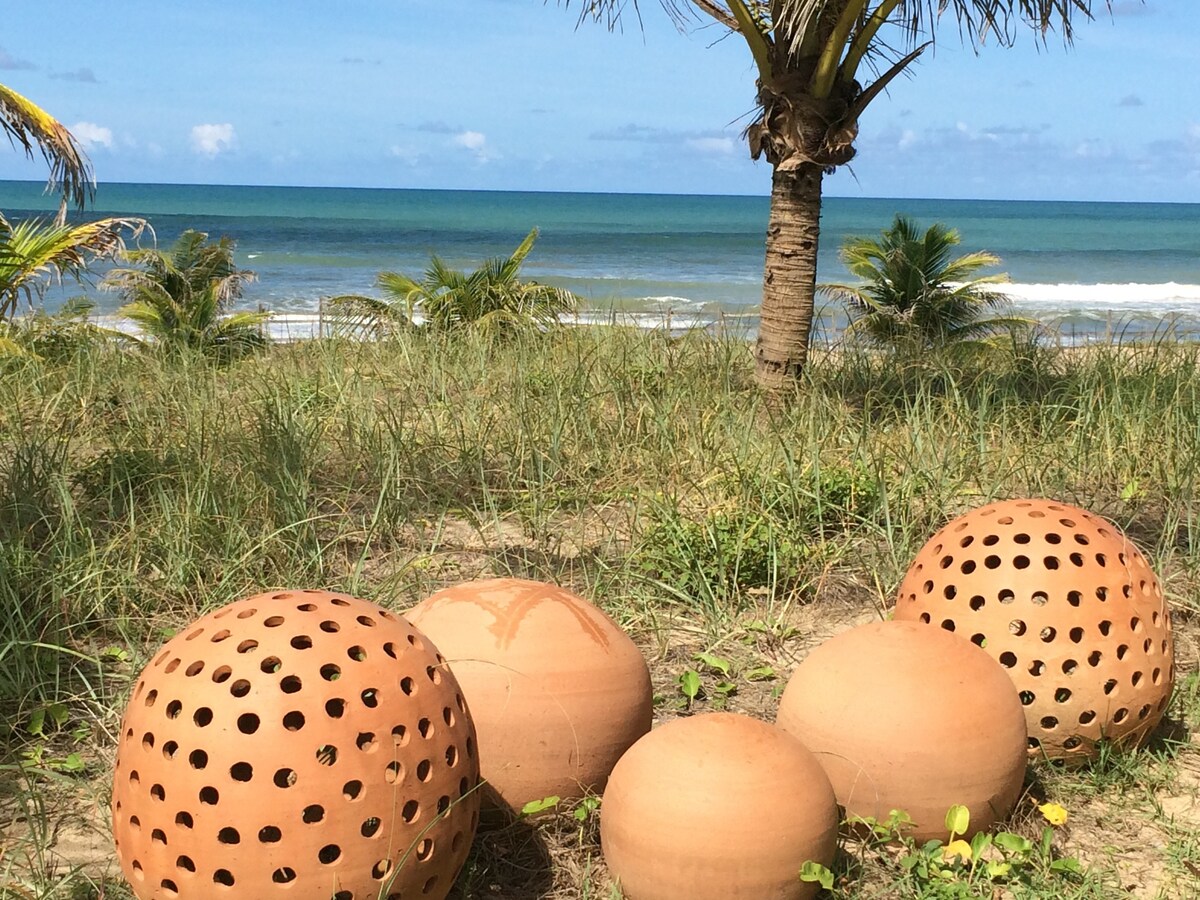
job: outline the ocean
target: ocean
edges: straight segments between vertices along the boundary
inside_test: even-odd
[[[419,276],[434,253],[454,267],[472,268],[488,257],[509,254],[533,226],[541,233],[523,271],[526,277],[566,287],[585,297],[591,319],[618,315],[649,326],[667,321],[674,327],[721,322],[752,330],[756,322],[769,203],[766,197],[652,195],[179,185],[101,184],[85,216],[136,215],[148,219],[161,247],[190,227],[237,240],[239,264],[258,273],[241,304],[280,312],[276,330],[283,335],[308,327],[323,298],[346,293],[375,294],[374,277],[385,269]],[[824,201],[818,275],[820,281],[845,281],[849,277],[837,258],[839,245],[847,235],[877,234],[900,212],[925,225],[941,222],[960,231],[962,252],[985,249],[999,256],[1013,283],[1005,287],[1018,314],[1041,320],[1071,341],[1122,334],[1139,336],[1168,328],[1189,336],[1200,336],[1200,204],[830,198]],[[11,220],[48,213],[57,207],[40,183],[0,181],[0,208]],[[48,291],[43,301],[50,311],[70,297],[85,292],[96,301],[98,314],[112,315],[120,304],[116,295],[71,282]],[[826,304],[819,310],[818,333],[835,337],[847,321],[841,309]]]

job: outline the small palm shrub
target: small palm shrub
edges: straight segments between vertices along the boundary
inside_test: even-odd
[[[132,320],[157,348],[171,352],[189,350],[222,359],[230,359],[257,350],[267,343],[260,326],[269,318],[270,313],[247,311],[228,313],[229,306],[242,296],[244,285],[255,278],[254,272],[237,268],[234,259],[235,242],[226,236],[210,243],[207,234],[188,229],[169,250],[139,249],[123,252],[119,258],[130,266],[113,269],[106,277],[104,287],[118,292],[126,302],[118,312]]]
[[[372,336],[386,336],[421,324],[431,331],[445,334],[472,328],[494,336],[503,336],[527,329],[545,329],[558,324],[560,315],[575,311],[581,299],[567,290],[520,278],[520,269],[535,243],[539,231],[535,227],[509,257],[488,259],[479,269],[469,272],[451,269],[435,255],[420,280],[395,272],[382,272],[376,281],[385,296],[377,298],[350,295],[335,298],[330,302],[351,327]]]
[[[850,333],[873,345],[913,354],[949,347],[982,347],[999,336],[1032,326],[1030,320],[1004,315],[991,315],[992,311],[1008,302],[1006,296],[992,286],[1009,280],[1006,274],[979,275],[980,270],[1000,264],[999,257],[983,251],[952,257],[953,249],[962,242],[958,232],[936,223],[922,233],[914,222],[898,214],[892,225],[877,237],[848,237],[839,254],[850,273],[861,281],[857,284],[822,284],[819,288],[823,294],[846,303],[851,321]]]

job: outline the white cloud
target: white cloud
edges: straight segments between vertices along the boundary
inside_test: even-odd
[[[451,139],[452,144],[470,151],[475,157],[476,162],[483,164],[497,157],[488,147],[486,135],[480,132],[470,130],[466,130],[454,135]]]
[[[114,144],[114,137],[111,129],[91,122],[82,121],[71,125],[68,129],[72,134],[86,149],[90,150],[100,147],[111,149]]]
[[[194,151],[198,154],[211,159],[222,153],[230,150],[236,146],[237,138],[233,124],[228,123],[220,124],[202,124],[194,126],[191,130],[191,144]]]
[[[477,153],[481,153],[485,151],[486,147],[486,136],[482,133],[468,130],[455,135],[453,142],[457,145]]]
[[[687,146],[704,154],[723,156],[729,156],[734,154],[736,147],[733,139],[729,137],[695,137],[686,139]]]

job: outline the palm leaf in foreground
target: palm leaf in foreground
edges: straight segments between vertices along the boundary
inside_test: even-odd
[[[12,318],[23,297],[30,305],[52,279],[68,276],[81,280],[94,260],[122,253],[125,247],[125,232],[135,239],[147,225],[142,219],[114,217],[76,225],[33,219],[22,221],[14,225],[0,219],[0,319]]]
[[[63,205],[60,209],[60,220],[65,210],[68,199],[81,209],[92,191],[94,183],[90,164],[80,145],[64,126],[37,105],[12,89],[0,84],[0,127],[14,145],[19,146],[31,160],[36,145],[51,168],[50,186],[63,191]]]

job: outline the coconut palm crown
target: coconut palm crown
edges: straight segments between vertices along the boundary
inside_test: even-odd
[[[1090,18],[1094,0],[659,0],[681,28],[708,17],[745,40],[756,68],[756,116],[745,132],[752,157],[766,159],[773,169],[771,209],[767,230],[761,323],[754,349],[757,379],[767,387],[781,387],[797,377],[805,364],[814,311],[822,176],[853,160],[860,116],[870,103],[936,39],[939,26],[953,28],[972,46],[986,39],[1009,45],[1026,25],[1043,41],[1055,30],[1069,43],[1078,17]],[[641,14],[636,0],[577,0],[581,18],[617,27],[627,9]],[[573,0],[559,0],[560,5],[571,6]]]
[[[102,285],[119,293],[126,302],[118,312],[136,323],[144,334],[165,350],[193,350],[223,358],[235,357],[265,344],[260,328],[270,313],[247,311],[228,313],[228,306],[242,296],[245,284],[255,279],[255,273],[238,268],[234,258],[235,242],[227,236],[211,243],[207,234],[189,229],[168,249],[138,249],[121,252],[119,260],[129,265],[110,270]]]
[[[878,238],[852,236],[845,241],[839,255],[851,274],[861,280],[859,284],[822,284],[819,291],[847,305],[851,319],[851,332],[876,345],[914,353],[951,345],[980,342],[1000,332],[1032,324],[1023,318],[989,315],[989,311],[1007,302],[1007,296],[991,286],[1009,281],[1006,274],[979,275],[979,270],[1000,264],[998,256],[982,251],[953,257],[954,248],[962,242],[958,232],[938,223],[922,232],[912,220],[900,215]]]

